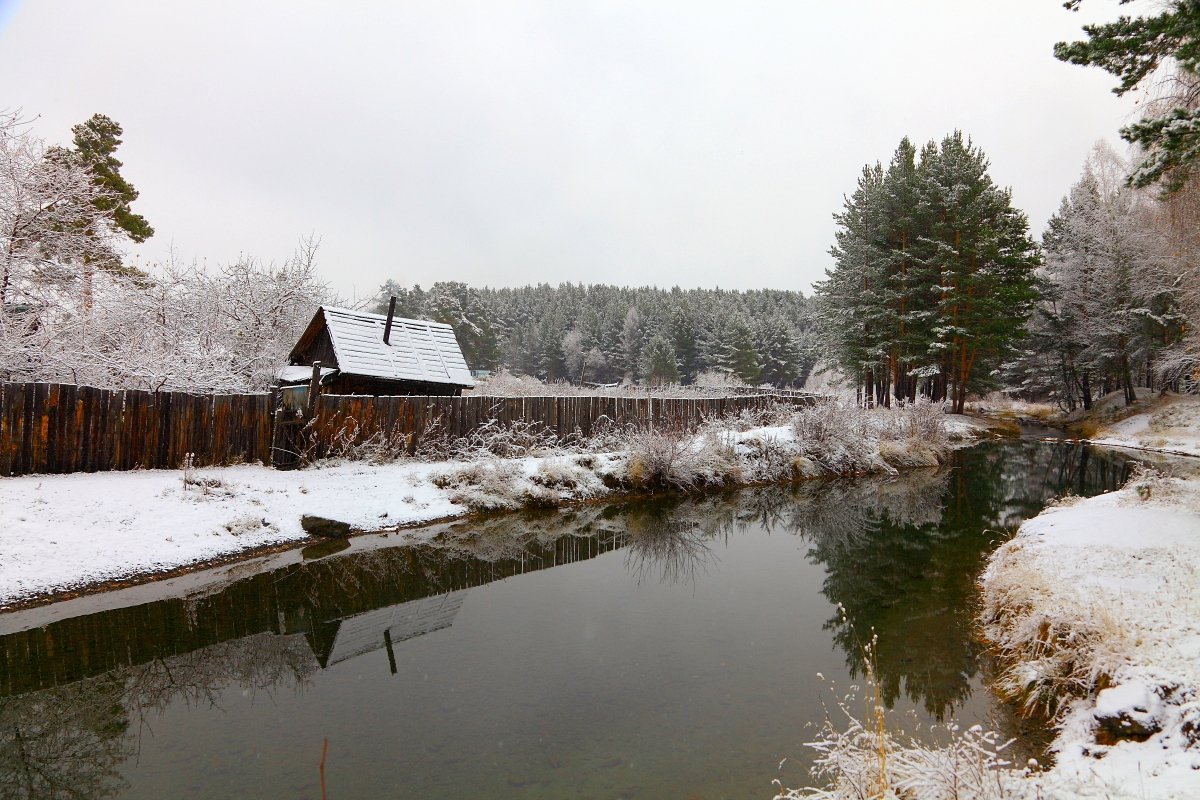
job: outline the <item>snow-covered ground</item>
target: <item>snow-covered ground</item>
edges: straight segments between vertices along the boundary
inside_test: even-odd
[[[1030,797],[1200,798],[1200,485],[1193,481],[1150,475],[1138,478],[1121,491],[1053,507],[1023,525],[1018,535],[994,554],[980,582],[983,590],[982,632],[1008,665],[1001,677],[1001,688],[1032,705],[1061,702],[1056,717],[1055,766],[1031,779]]]
[[[626,452],[607,454],[558,453],[521,459],[483,457],[467,462],[339,462],[286,473],[259,466],[35,476],[0,479],[0,608],[34,597],[201,564],[268,547],[303,541],[309,536],[300,522],[305,515],[334,520],[364,532],[395,528],[471,513],[587,500],[625,491],[652,491],[891,471],[903,467],[936,466],[945,455],[942,423],[928,406],[890,413],[832,406],[804,411],[788,424],[717,426],[691,438],[667,431],[631,434]]]
[[[0,479],[0,607],[29,596],[201,562],[269,545],[306,539],[300,517],[312,515],[335,519],[365,530],[426,521],[467,511],[447,501],[447,493],[428,482],[433,465],[415,463],[376,465],[349,463],[323,469],[285,472],[254,465],[196,470],[193,483],[185,486],[182,471],[161,470],[61,475],[38,475]]]
[[[1200,455],[1200,395],[1166,395],[1161,398],[1148,401],[1139,400],[1139,405],[1146,401],[1146,410],[1123,419],[1104,425],[1089,439],[1097,444],[1194,455]]]

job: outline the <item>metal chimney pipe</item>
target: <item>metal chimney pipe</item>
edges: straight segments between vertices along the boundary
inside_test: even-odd
[[[389,304],[389,308],[383,338],[384,344],[390,344],[390,335],[393,323],[397,299],[395,296],[391,296]]]

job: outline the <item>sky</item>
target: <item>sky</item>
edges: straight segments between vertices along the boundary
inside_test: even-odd
[[[321,274],[346,298],[370,297],[388,277],[406,284],[453,280],[495,286],[572,282],[697,287],[798,289],[807,293],[829,265],[837,212],[865,162],[886,161],[905,134],[919,144],[960,128],[991,158],[993,180],[1011,190],[1037,236],[1075,179],[1090,148],[1101,138],[1120,146],[1117,131],[1134,113],[1134,99],[1112,95],[1113,78],[1099,70],[1062,64],[1050,52],[1055,41],[1081,38],[1080,25],[1129,11],[1112,0],[1093,0],[1074,14],[1055,0],[844,0],[840,2],[544,0],[392,2],[0,0],[0,108],[21,109],[48,143],[69,143],[71,126],[100,111],[124,126],[123,173],[142,194],[133,207],[155,226],[156,236],[128,252],[143,267],[174,255],[218,265],[245,255],[280,262],[307,236],[319,237]]]

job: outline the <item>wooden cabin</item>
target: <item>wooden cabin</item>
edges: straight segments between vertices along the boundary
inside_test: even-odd
[[[435,322],[394,317],[394,300],[388,315],[321,306],[289,355],[288,365],[281,369],[278,378],[282,386],[307,385],[312,378],[313,363],[321,362],[321,391],[333,394],[459,396],[464,388],[474,387],[474,381],[450,325]]]

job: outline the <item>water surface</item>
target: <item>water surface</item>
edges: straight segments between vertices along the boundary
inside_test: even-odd
[[[807,783],[805,743],[835,697],[862,674],[861,643],[878,634],[878,666],[887,703],[925,723],[951,717],[1013,729],[1014,722],[983,687],[983,661],[969,633],[973,583],[985,554],[1060,492],[1090,495],[1121,485],[1130,457],[1070,445],[1022,441],[982,445],[957,454],[952,468],[911,473],[894,480],[834,481],[466,521],[423,544],[333,555],[242,579],[204,593],[78,617],[0,638],[0,798],[319,798],[319,766],[325,742],[327,798],[739,798],[772,796],[772,777],[792,786]]]

